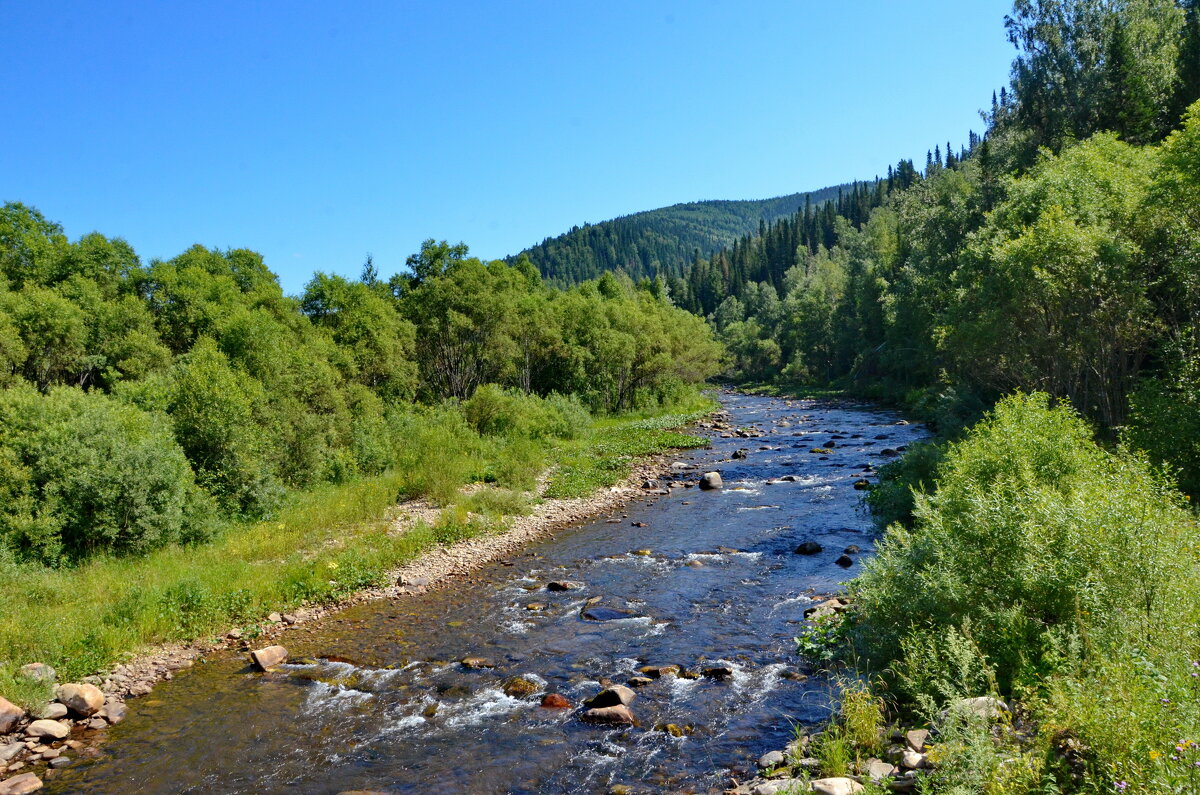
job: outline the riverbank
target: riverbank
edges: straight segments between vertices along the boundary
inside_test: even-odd
[[[468,485],[445,507],[418,500],[389,506],[398,479],[391,475],[303,495],[275,522],[244,526],[208,545],[167,549],[142,558],[98,560],[68,571],[26,568],[0,584],[20,607],[0,618],[0,645],[7,661],[0,671],[0,694],[27,714],[0,738],[0,747],[22,741],[23,749],[0,761],[0,772],[15,773],[31,763],[55,759],[58,741],[44,748],[25,737],[31,717],[52,714],[70,731],[76,726],[94,730],[119,720],[97,721],[96,716],[60,716],[51,700],[54,681],[22,675],[18,666],[39,662],[57,670],[57,681],[91,684],[113,705],[144,694],[201,656],[222,649],[266,645],[268,638],[366,600],[422,593],[576,521],[661,490],[641,486],[661,473],[666,449],[704,445],[706,440],[669,430],[715,412],[713,404],[691,414],[602,420],[587,437],[553,449],[554,464],[525,495],[485,484]]]

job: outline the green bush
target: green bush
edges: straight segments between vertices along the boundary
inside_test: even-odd
[[[52,564],[98,552],[139,553],[175,541],[200,540],[211,534],[212,507],[196,487],[188,463],[164,420],[101,394],[61,386],[44,395],[29,387],[16,387],[0,392],[0,470],[4,500],[0,508],[0,534],[20,557]]]
[[[461,410],[468,423],[480,434],[501,436],[506,435],[533,439],[552,438],[574,438],[588,428],[592,419],[578,400],[557,395],[545,399],[533,394],[526,394],[518,390],[507,390],[491,383],[478,388],[472,397],[461,404]]]
[[[1130,397],[1130,415],[1123,439],[1130,445],[1145,452],[1154,460],[1165,464],[1175,470],[1182,490],[1193,497],[1200,496],[1200,397],[1195,386],[1188,388],[1173,388],[1159,381],[1145,381]]]
[[[1140,455],[1123,450],[1108,452],[1093,441],[1090,427],[1066,405],[1053,406],[1045,395],[1015,395],[1005,399],[959,442],[949,444],[936,475],[937,490],[917,497],[914,527],[891,526],[878,554],[850,586],[858,607],[851,637],[864,660],[889,674],[892,687],[928,716],[954,698],[994,693],[1021,698],[1025,710],[1039,718],[1050,742],[1083,759],[1088,787],[1106,787],[1118,779],[1136,782],[1170,781],[1155,760],[1168,761],[1173,745],[1200,732],[1195,666],[1200,646],[1200,573],[1197,568],[1200,536],[1195,519],[1171,484]],[[965,728],[960,741],[962,754],[986,754]],[[1041,768],[1026,758],[1020,780]],[[941,771],[961,767],[950,750]],[[1147,785],[1138,792],[1176,791]]]
[[[395,442],[395,465],[403,477],[405,493],[415,497],[425,497],[442,506],[454,501],[460,487],[466,483],[474,470],[481,441],[475,432],[451,404],[422,410],[395,410],[388,418],[390,433]]]
[[[944,444],[936,441],[912,443],[904,456],[879,467],[879,482],[868,492],[867,499],[873,518],[878,525],[886,527],[897,521],[906,525],[912,521],[917,494],[926,494],[934,489],[937,469],[945,450]]]

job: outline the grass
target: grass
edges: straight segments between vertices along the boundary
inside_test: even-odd
[[[388,572],[433,547],[502,529],[505,516],[529,513],[532,498],[515,489],[532,486],[531,468],[550,461],[558,464],[547,496],[581,496],[623,478],[633,458],[672,448],[704,445],[704,440],[667,430],[711,410],[712,403],[691,403],[687,413],[603,419],[580,438],[548,441],[533,450],[524,444],[475,436],[474,447],[437,472],[391,472],[380,476],[293,494],[279,515],[269,521],[231,526],[212,542],[195,546],[171,546],[140,556],[94,558],[75,567],[55,569],[32,564],[0,567],[0,664],[0,695],[31,709],[44,704],[49,692],[15,674],[27,662],[44,662],[57,669],[62,682],[99,672],[147,647],[174,641],[191,641],[213,637],[240,625],[245,637],[254,638],[262,616],[308,604],[328,603],[365,588],[382,584]],[[420,524],[402,533],[390,533],[389,511],[401,498],[421,492],[449,505],[432,525]],[[492,480],[512,488],[487,487],[463,496],[458,487],[475,480]]]

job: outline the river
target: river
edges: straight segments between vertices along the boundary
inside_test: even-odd
[[[718,469],[725,480],[722,491],[682,489],[566,530],[462,581],[418,597],[359,605],[283,636],[294,661],[275,673],[251,673],[240,656],[215,654],[131,703],[129,719],[110,729],[98,755],[66,768],[47,784],[49,792],[330,793],[357,789],[393,793],[603,793],[620,784],[635,792],[720,792],[731,772],[746,773],[759,753],[785,745],[795,724],[815,724],[828,717],[831,683],[821,675],[806,676],[792,642],[814,597],[835,591],[871,551],[874,531],[853,483],[926,431],[872,407],[725,394],[731,424],[761,432],[758,438],[714,438],[711,449],[678,454],[677,460],[693,468],[677,476],[693,483],[702,471]],[[636,728],[605,728],[582,723],[576,711],[544,709],[537,696],[509,697],[501,682],[518,674],[577,703],[599,691],[601,677],[622,684],[646,664],[731,668],[729,679],[663,677],[635,691]],[[581,612],[595,596],[617,619],[590,621]],[[468,655],[488,657],[496,667],[470,670],[457,661]],[[810,538],[824,546],[816,556],[794,555],[796,545]],[[547,593],[547,581],[577,580],[580,590]],[[848,570],[834,563],[851,545],[861,548]],[[749,451],[745,459],[730,459],[738,448]],[[676,726],[681,737],[655,727]]]

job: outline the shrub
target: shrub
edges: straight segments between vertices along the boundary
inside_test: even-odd
[[[472,397],[461,404],[461,410],[468,423],[481,435],[516,436],[534,439],[553,438],[575,438],[590,425],[591,417],[577,399],[554,395],[548,399],[514,390],[506,390],[496,385],[488,384],[478,388]]]
[[[53,564],[98,552],[139,553],[173,541],[202,539],[210,533],[213,509],[197,490],[186,457],[172,438],[166,420],[103,395],[62,386],[43,396],[30,387],[17,387],[0,392],[0,471],[3,475],[4,502],[0,507],[0,533],[21,557]]]
[[[452,404],[423,410],[395,410],[388,418],[391,436],[396,441],[395,461],[404,481],[404,491],[411,496],[426,497],[438,505],[448,504],[454,500],[461,486],[466,483],[475,466],[474,459],[480,447],[480,439]]]

